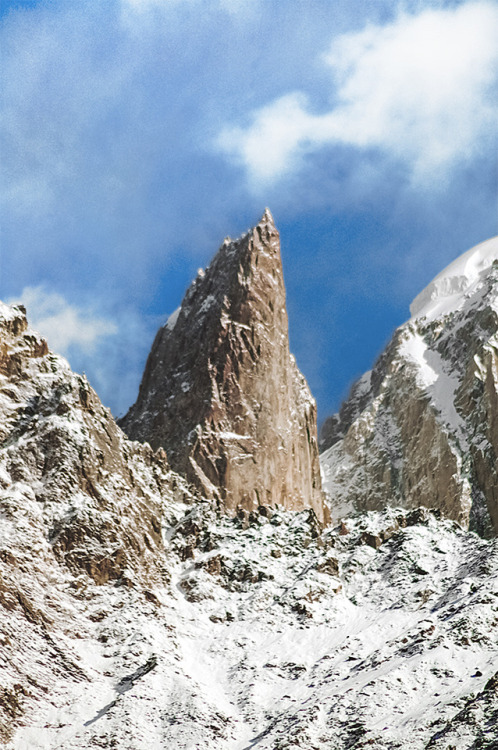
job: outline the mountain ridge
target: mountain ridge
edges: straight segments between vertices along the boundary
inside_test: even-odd
[[[320,439],[325,487],[343,512],[359,509],[377,509],[388,503],[411,508],[420,505],[438,509],[445,515],[488,535],[498,530],[498,433],[498,376],[498,238],[494,238],[471,249],[445,269],[414,299],[412,317],[398,329],[372,369],[354,385],[339,414],[324,423]]]
[[[376,462],[341,463],[331,522],[323,524],[312,507],[291,510],[279,504],[258,505],[249,512],[229,513],[172,469],[164,449],[128,440],[84,377],[74,374],[65,360],[50,351],[44,339],[29,328],[24,308],[0,304],[0,740],[8,750],[187,748],[203,750],[290,750],[298,745],[305,750],[403,750],[408,744],[415,750],[490,750],[498,746],[498,537],[485,538],[491,522],[483,515],[482,537],[467,528],[483,497],[444,504],[440,495],[433,507],[396,507],[397,489],[387,497],[386,454]],[[467,439],[469,460],[490,460],[495,428],[496,347],[489,343],[498,328],[493,304],[498,271],[492,264],[480,270],[473,289],[459,281],[462,306],[444,314],[405,323],[373,369],[357,384],[335,428],[338,439],[323,455],[325,483],[330,450],[343,461],[346,443],[371,458],[372,447],[387,449],[388,409],[398,397],[400,415],[412,417],[413,454],[417,460],[417,429],[422,426],[426,461],[412,467],[432,481],[449,470],[442,457],[459,464],[457,448]],[[447,409],[454,408],[465,434],[455,434],[447,412],[431,403],[441,394],[436,381],[420,377],[420,367],[440,363],[445,389],[458,374]],[[452,487],[471,481],[463,472],[454,478]],[[349,502],[353,491],[359,491],[359,509]],[[368,509],[365,497],[382,507]]]

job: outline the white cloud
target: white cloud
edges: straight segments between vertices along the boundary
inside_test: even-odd
[[[320,142],[318,130],[323,118],[310,116],[305,110],[307,103],[306,97],[299,93],[293,93],[282,97],[275,102],[257,112],[251,127],[246,130],[239,128],[233,128],[223,132],[219,141],[223,148],[229,152],[239,155],[253,176],[264,181],[280,176],[292,168],[292,158],[298,148],[305,148],[311,144]]]
[[[344,145],[378,149],[407,163],[417,181],[442,176],[453,164],[474,156],[489,143],[495,132],[498,111],[495,94],[498,81],[498,6],[489,2],[470,2],[454,9],[426,10],[417,15],[400,15],[395,22],[385,26],[370,26],[360,32],[349,33],[337,38],[323,61],[331,68],[335,86],[333,108],[324,114],[314,114],[310,109],[307,97],[302,92],[292,92],[253,113],[249,127],[228,127],[219,135],[217,147],[245,166],[254,185],[267,184],[298,168],[302,156],[328,145]]]
[[[58,353],[66,355],[69,349],[75,347],[86,353],[92,353],[99,340],[110,335],[117,333],[117,326],[111,321],[95,316],[88,310],[84,310],[71,305],[58,293],[48,292],[41,286],[35,287],[25,287],[19,297],[9,301],[13,303],[21,303],[26,306],[30,324],[46,338],[51,348]]]

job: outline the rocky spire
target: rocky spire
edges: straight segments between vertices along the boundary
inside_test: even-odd
[[[321,489],[316,432],[316,408],[306,383],[289,352],[287,315],[279,236],[270,212],[267,208],[258,225],[238,240],[226,239],[205,272],[201,271],[186,293],[181,306],[158,332],[146,365],[137,401],[120,423],[130,437],[165,448],[173,468],[182,473],[206,495],[231,513],[238,508],[251,509],[279,504],[291,509],[312,508],[322,521],[326,515]]]

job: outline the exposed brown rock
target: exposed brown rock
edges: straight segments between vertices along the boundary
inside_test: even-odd
[[[322,562],[317,565],[317,571],[329,575],[337,577],[339,574],[339,563],[336,557],[328,556]]]
[[[369,546],[374,549],[378,549],[382,545],[382,541],[381,537],[370,532],[363,532],[360,538],[360,542]]]
[[[187,292],[180,309],[158,332],[146,365],[137,401],[120,423],[129,437],[165,448],[172,468],[186,476],[204,495],[229,512],[242,508],[250,511],[278,504],[289,509],[313,508],[320,521],[328,520],[322,496],[316,433],[316,408],[306,383],[289,352],[288,326],[278,232],[268,209],[257,226],[237,241],[226,239],[206,271],[200,273]]]

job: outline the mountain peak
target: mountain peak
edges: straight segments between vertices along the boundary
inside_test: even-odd
[[[260,222],[250,231],[237,240],[225,240],[205,272],[197,277],[186,293],[180,309],[158,333],[147,362],[137,401],[120,423],[129,436],[166,449],[172,467],[184,475],[206,495],[229,512],[278,504],[291,509],[312,508],[323,521],[327,514],[322,502],[316,432],[316,407],[307,385],[289,352],[288,327],[279,237],[270,212],[267,208]]]
[[[269,208],[267,206],[264,211],[263,215],[259,223],[259,225],[263,225],[270,224],[275,227],[275,224],[273,216]]]
[[[410,306],[410,312],[413,317],[435,318],[443,314],[447,310],[454,310],[463,303],[465,295],[471,286],[485,278],[491,265],[498,260],[498,235],[488,240],[479,244],[462,254],[439,273],[415,298]]]
[[[407,507],[425,506],[436,509],[442,514],[482,534],[498,534],[498,429],[498,267],[498,241],[495,237],[469,250],[444,269],[415,299],[411,306],[412,318],[398,329],[370,373],[355,384],[337,416],[325,422],[321,440],[324,483],[337,513],[394,506]]]

